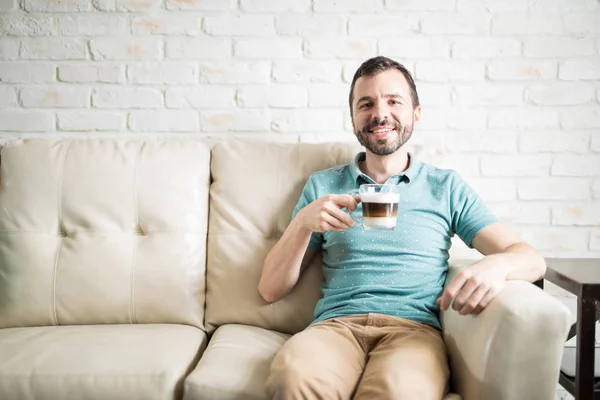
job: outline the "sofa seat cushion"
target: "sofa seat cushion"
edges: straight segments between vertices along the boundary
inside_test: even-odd
[[[207,344],[206,334],[198,328],[184,325],[150,324],[135,325],[92,325],[15,328],[0,329],[0,391],[2,399],[71,400],[81,399],[92,400],[121,399],[126,400],[181,399],[184,378],[194,367]]]
[[[196,368],[185,380],[184,400],[198,400],[202,399],[221,400],[266,400],[264,386],[269,372],[271,361],[279,349],[291,335],[246,325],[228,324],[218,328],[211,339],[208,346]],[[461,396],[454,394],[448,394],[443,400],[461,400]]]
[[[213,335],[206,350],[196,368],[185,381],[184,400],[196,400],[203,399],[220,400],[232,399],[242,400],[265,399],[264,387],[269,371],[270,364],[277,351],[290,336],[285,334],[246,325],[228,324],[218,328]]]
[[[228,324],[218,328],[211,339],[208,346],[196,368],[185,380],[184,400],[198,400],[202,399],[221,400],[262,400],[266,399],[264,387],[269,371],[271,361],[279,349],[291,335],[246,325]],[[443,400],[461,400],[461,397],[455,394],[449,394]]]

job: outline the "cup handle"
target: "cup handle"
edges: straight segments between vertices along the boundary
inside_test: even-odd
[[[359,197],[360,200],[360,193],[358,189],[354,189],[350,191],[347,194],[351,195],[353,197]],[[360,225],[360,222],[354,218],[350,212],[346,209],[346,211],[351,218],[358,224],[356,225]]]

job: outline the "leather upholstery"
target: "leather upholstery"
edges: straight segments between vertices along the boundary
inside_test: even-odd
[[[102,325],[14,328],[0,329],[0,399],[7,400],[162,400],[180,399],[183,392],[183,379],[196,364],[207,341],[206,334],[198,328],[181,325],[167,325],[142,324],[138,325]]]
[[[479,316],[463,316],[451,309],[441,314],[445,342],[448,350],[453,388],[462,395],[464,399],[507,400],[545,400],[554,398],[563,348],[570,326],[570,312],[566,306],[534,285],[523,281],[508,281],[501,292]],[[453,276],[472,261],[455,261],[451,267],[446,283],[450,282]]]
[[[198,142],[162,141],[131,142],[106,140],[58,141],[27,140],[12,142],[2,149],[0,177],[0,295],[0,327],[51,325],[130,323],[184,323],[202,328],[204,295],[205,240],[207,227],[209,168],[209,148]]]
[[[226,142],[214,146],[211,159],[208,148],[195,140],[169,140],[137,141],[105,140],[31,140],[11,142],[1,150],[0,176],[0,329],[0,399],[234,399],[260,399],[271,358],[286,339],[310,323],[321,280],[318,259],[306,272],[295,290],[279,302],[267,305],[256,291],[263,258],[285,229],[303,185],[312,172],[349,161],[359,148],[356,144],[293,144]],[[552,398],[569,318],[569,310],[549,295],[525,282],[508,282],[506,288],[480,317],[463,317],[452,311],[441,314],[449,352],[454,389],[466,400],[548,399]],[[207,339],[203,329],[214,334],[204,354]],[[210,211],[208,215],[210,173]]]
[[[185,391],[184,400],[208,399],[213,400],[265,400],[264,385],[268,375],[271,360],[290,335],[245,325],[228,324],[217,328],[197,367],[185,381]],[[443,400],[461,400],[460,396],[456,394],[448,394]]]
[[[204,353],[194,372],[186,379],[184,400],[208,399],[215,400],[233,400],[237,399],[254,400],[260,400],[265,399],[264,384],[267,378],[271,361],[281,346],[291,335],[246,325],[228,324],[218,328],[211,338],[210,347]]]
[[[206,329],[210,333],[218,326],[231,323],[249,325],[289,333],[299,332],[312,321],[314,307],[320,296],[321,273],[318,260],[305,272],[297,287],[285,298],[273,304],[266,303],[260,296],[257,290],[263,260],[267,252],[277,241],[289,223],[292,211],[310,174],[318,170],[349,162],[360,148],[355,144],[274,144],[231,141],[218,144],[212,149],[211,171],[213,180],[210,191],[210,210],[208,239]]]

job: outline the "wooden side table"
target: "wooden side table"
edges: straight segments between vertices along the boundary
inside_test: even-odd
[[[561,371],[559,378],[559,383],[578,400],[585,400],[600,399],[600,383],[596,384],[595,379],[595,324],[600,318],[600,310],[598,306],[600,302],[600,259],[570,259],[546,259],[547,267],[545,279],[577,296],[577,320],[570,330],[567,340],[576,335],[576,354],[575,377],[573,378]]]

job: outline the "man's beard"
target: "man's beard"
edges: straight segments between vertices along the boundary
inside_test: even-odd
[[[390,122],[386,119],[380,122],[376,118],[360,130],[354,130],[359,142],[359,143],[375,155],[386,156],[395,152],[409,140],[413,132],[414,120],[408,125],[403,125],[397,121]],[[392,127],[396,133],[396,138],[390,138],[376,139],[371,137],[372,134],[368,131],[378,127]]]

